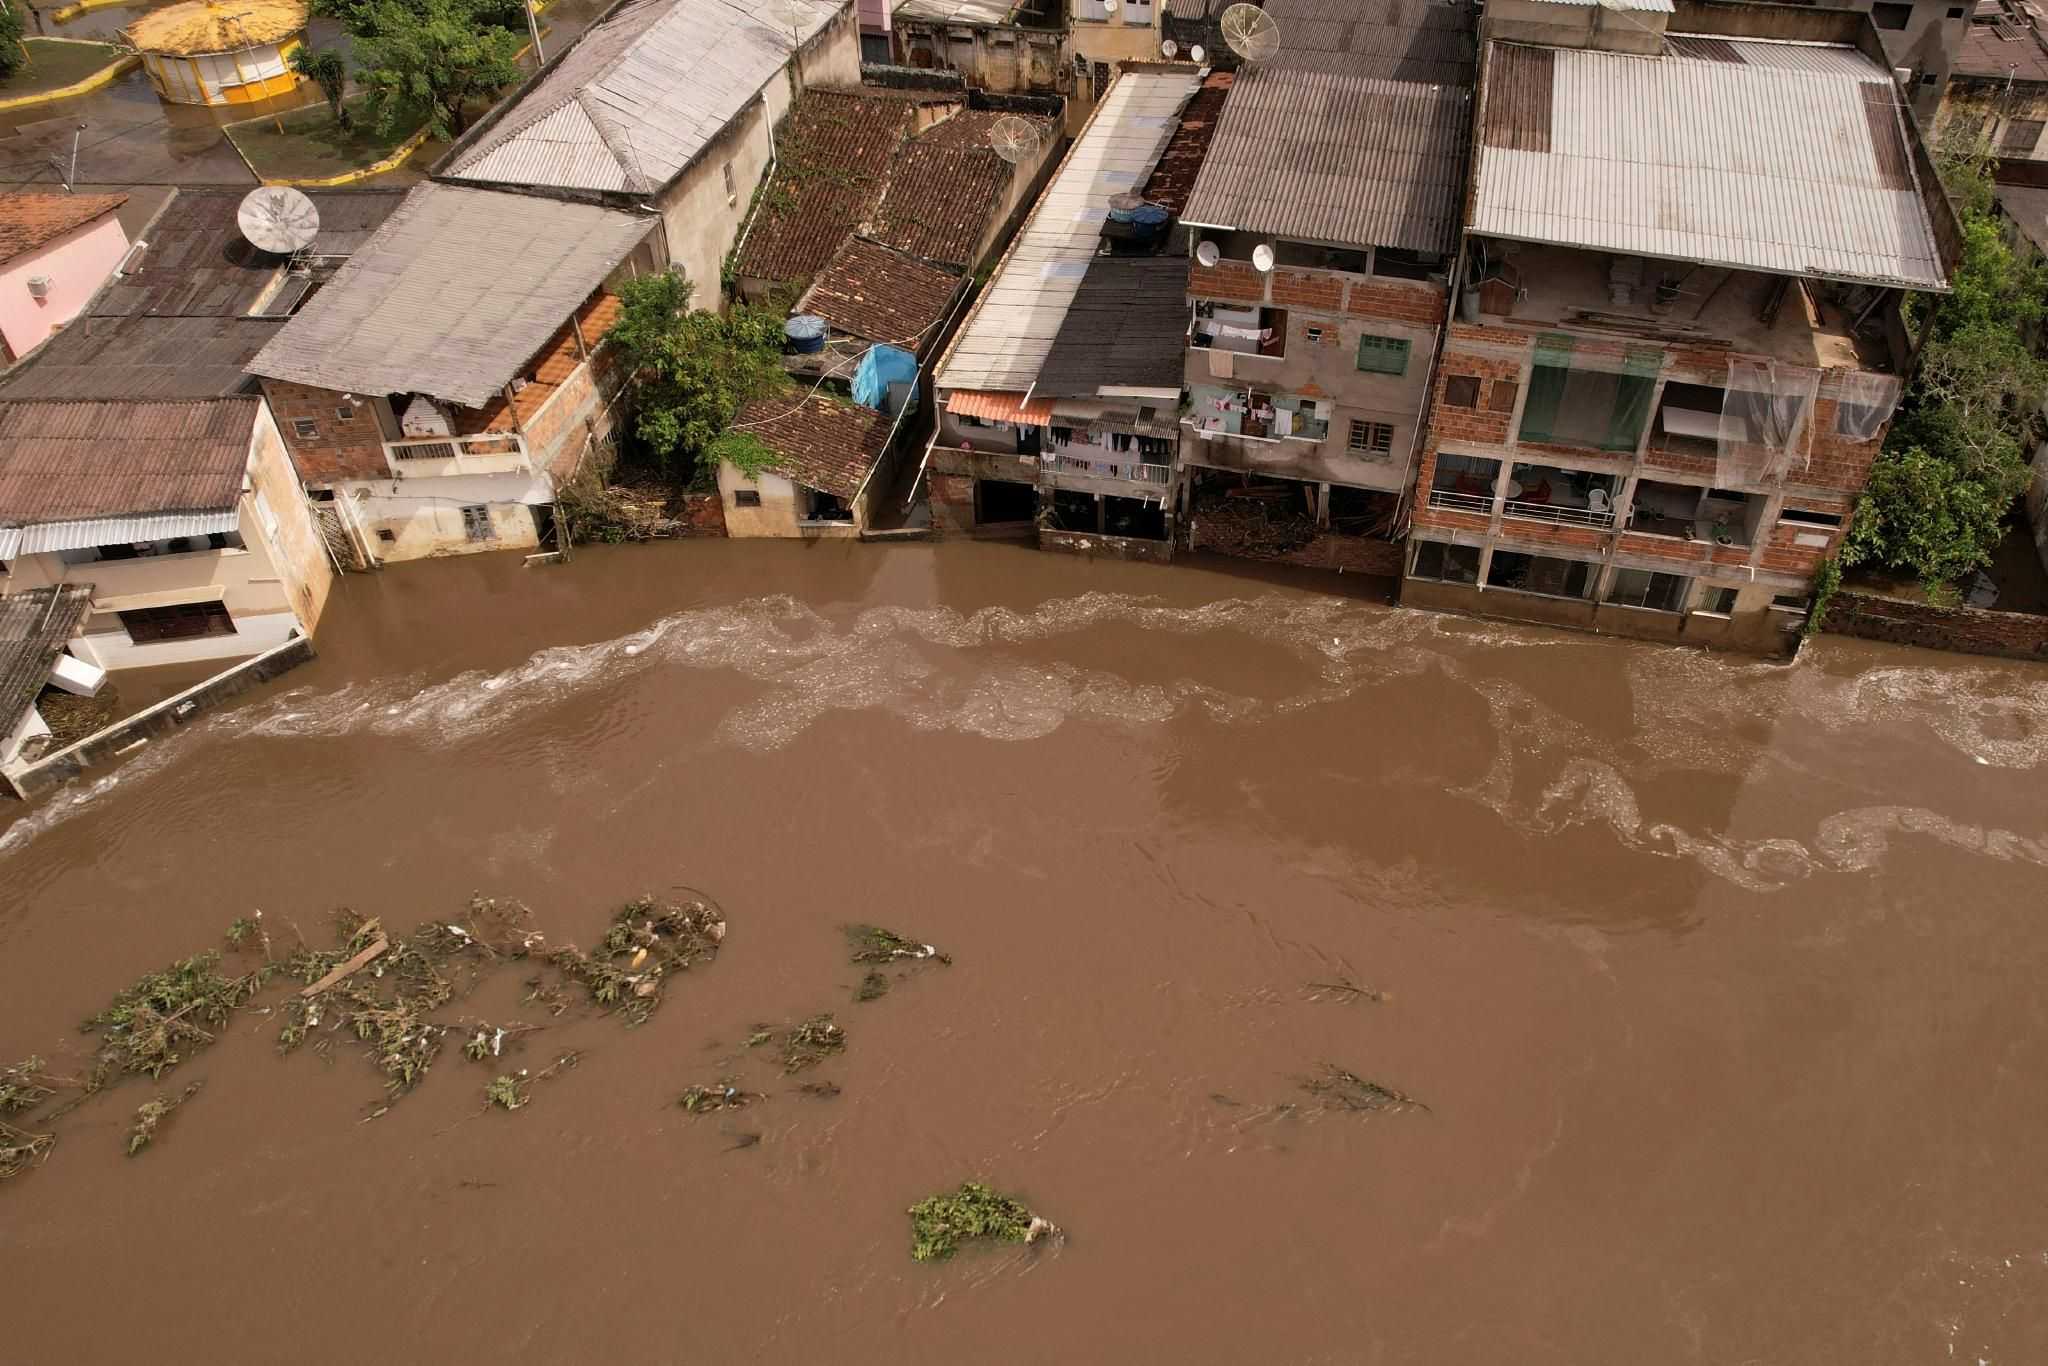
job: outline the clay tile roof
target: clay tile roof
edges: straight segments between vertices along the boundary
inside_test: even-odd
[[[13,193],[0,196],[0,263],[7,262],[41,247],[121,207],[128,200],[126,194],[82,195],[43,193]]]
[[[232,510],[239,501],[253,428],[261,401],[253,396],[193,402],[0,402],[0,527],[110,517]]]
[[[883,453],[893,420],[885,413],[814,393],[800,402],[786,396],[757,400],[741,408],[734,425],[752,433],[777,454],[777,467],[796,483],[846,499],[854,497]]]
[[[1234,76],[1226,71],[1211,73],[1180,114],[1178,126],[1142,191],[1146,200],[1179,214],[1185,207],[1216,130]]]
[[[35,703],[56,662],[89,611],[92,594],[91,584],[64,584],[0,597],[0,735],[10,734]]]
[[[995,111],[968,110],[951,116],[904,146],[891,170],[890,181],[872,220],[869,235],[877,241],[933,262],[970,268],[1010,179],[1020,170],[1001,160],[988,146],[989,128],[1005,114]],[[1053,140],[1059,133],[1051,120],[1019,115],[1038,127],[1042,139]]]
[[[863,239],[849,240],[819,276],[796,310],[824,318],[835,330],[867,341],[892,343],[922,354],[937,338],[938,326],[962,288],[962,277]]]
[[[915,105],[904,100],[869,96],[861,92],[817,88],[803,92],[778,150],[778,165],[735,267],[738,276],[776,281],[805,280],[816,274],[866,217],[879,199],[892,156],[907,135],[915,115]]]

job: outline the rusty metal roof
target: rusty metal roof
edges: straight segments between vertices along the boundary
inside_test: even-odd
[[[1654,57],[1495,43],[1489,55],[1470,227],[1479,234],[1764,271],[1927,288],[1946,284],[1934,228],[1920,197],[1906,116],[1889,73],[1852,47],[1672,35],[1664,55]]]
[[[1333,245],[1378,246],[1447,253],[1455,248],[1470,118],[1473,42],[1463,10],[1420,0],[1395,0],[1367,17],[1347,0],[1271,0],[1264,6],[1281,30],[1281,50],[1274,60],[1239,70],[1183,214],[1189,222]]]
[[[61,584],[0,597],[0,737],[12,735],[49,680],[51,670],[89,613],[93,588],[90,584]]]
[[[52,523],[171,514],[231,512],[239,501],[260,400],[252,396],[185,402],[0,402],[0,527],[23,528]]]
[[[124,194],[80,195],[29,192],[0,194],[0,264],[40,248],[120,208],[129,198]]]

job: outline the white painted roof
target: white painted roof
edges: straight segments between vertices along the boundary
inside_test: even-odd
[[[177,513],[64,521],[17,527],[0,527],[0,559],[96,546],[133,543],[233,531],[239,528],[239,511],[232,509],[223,512]]]
[[[1889,73],[1851,47],[1673,35],[1663,56],[1650,56],[1494,43],[1489,57],[1470,228],[1479,234],[1772,272],[1924,288],[1943,288],[1946,276],[1914,165],[1910,131]]]
[[[1023,391],[1033,385],[1097,249],[1110,197],[1142,186],[1177,127],[1178,113],[1200,83],[1192,67],[1185,72],[1128,71],[1118,78],[1066,156],[938,368],[934,381],[942,388]]]
[[[793,52],[792,29],[781,9],[795,14],[797,43],[806,42],[827,26],[852,0],[625,0],[563,51],[525,92],[453,148],[438,172],[444,178],[505,185],[651,193],[668,183],[779,75]]]

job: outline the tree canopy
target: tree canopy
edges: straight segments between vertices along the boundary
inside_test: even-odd
[[[695,462],[706,469],[725,457],[745,466],[759,461],[759,445],[727,431],[740,405],[788,387],[779,362],[783,320],[774,311],[740,304],[725,316],[689,309],[693,286],[675,270],[626,281],[619,290],[624,310],[608,336],[632,379],[635,433],[666,473],[679,474]]]
[[[338,20],[354,40],[358,84],[368,92],[371,111],[380,132],[401,134],[425,124],[434,138],[455,138],[467,127],[471,103],[485,100],[523,76],[517,57],[527,41],[524,31],[506,25],[518,21],[519,9],[500,0],[320,0],[315,12]]]
[[[24,23],[22,12],[9,0],[0,0],[0,76],[12,75],[25,63],[26,53],[23,45]]]

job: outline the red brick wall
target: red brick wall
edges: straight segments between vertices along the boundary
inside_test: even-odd
[[[1344,284],[1340,278],[1327,273],[1276,269],[1271,276],[1271,301],[1276,306],[1286,308],[1305,308],[1327,312],[1337,312],[1343,304]]]
[[[1798,486],[1839,490],[1846,493],[1859,493],[1867,481],[1870,468],[1881,446],[1881,441],[1854,442],[1836,433],[1837,402],[1823,397],[1816,402],[1810,464],[1804,472],[1794,471],[1787,481]]]
[[[343,399],[340,393],[265,378],[260,382],[301,480],[312,485],[342,480],[390,478],[390,469],[383,452],[383,438],[369,402],[357,401],[352,419],[342,420],[336,416]],[[298,436],[294,423],[300,419],[313,421],[318,433],[311,439]]]
[[[1589,527],[1573,526],[1516,519],[1503,519],[1499,540],[1504,544],[1510,541],[1567,552],[1567,558],[1587,558],[1605,550],[1606,532]],[[1573,554],[1569,552],[1587,552],[1583,554]]]
[[[1494,384],[1518,385],[1522,366],[1516,361],[1447,350],[1443,356],[1431,398],[1430,422],[1433,440],[1449,439],[1497,445],[1507,443],[1513,411],[1495,411],[1491,406]],[[1454,407],[1445,401],[1447,382],[1451,376],[1480,378],[1476,408]]]
[[[936,472],[927,472],[928,498],[932,524],[939,531],[968,531],[974,528],[975,482],[972,478]]]
[[[1442,288],[1433,286],[1390,284],[1352,280],[1343,305],[1345,312],[1355,316],[1374,317],[1426,326],[1442,325],[1447,315],[1448,296]]]
[[[1214,268],[1192,263],[1188,289],[1190,296],[1255,304],[1263,302],[1265,295],[1265,277],[1249,264],[1220,260]]]
[[[1947,608],[1844,590],[1832,600],[1823,623],[1824,631],[1908,645],[2010,658],[2048,660],[2048,616],[1962,607]]]

